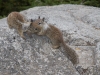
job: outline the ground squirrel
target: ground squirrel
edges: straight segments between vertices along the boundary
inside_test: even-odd
[[[50,38],[51,41],[53,46],[51,46],[55,49],[61,47],[59,46],[63,46],[67,53],[67,56],[70,61],[75,65],[77,65],[79,61],[78,60],[78,56],[76,52],[71,48],[67,45],[66,44],[63,39],[63,37],[62,33],[59,29],[52,25],[45,22],[43,17],[43,19],[40,19],[40,16],[39,18],[33,21],[30,25],[28,29],[28,32],[33,33],[35,33],[39,35],[45,35],[49,38]]]
[[[28,22],[25,17],[25,16],[21,14],[18,12],[12,12],[8,15],[7,20],[7,22],[10,29],[16,29],[20,36],[24,39],[25,39],[25,35],[24,37],[23,32],[25,32],[30,24],[32,22]]]

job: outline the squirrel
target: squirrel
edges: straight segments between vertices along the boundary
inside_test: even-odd
[[[24,32],[26,32],[28,27],[29,26],[31,22],[30,22],[27,20],[26,19],[24,15],[20,14],[21,13],[14,11],[16,12],[12,12],[8,15],[7,20],[8,25],[10,29],[16,29],[20,36],[24,39],[25,39],[25,37],[23,33]]]
[[[66,44],[64,41],[62,33],[58,28],[52,25],[45,22],[44,19],[46,18],[40,19],[40,15],[39,18],[33,21],[34,20],[30,20],[32,21],[28,29],[28,32],[37,34],[38,35],[44,35],[48,37],[48,39],[49,37],[52,43],[52,48],[56,49],[60,47],[62,45],[64,48],[66,50],[68,59],[74,64],[72,65],[77,65],[79,62],[77,53],[71,48],[67,45]]]

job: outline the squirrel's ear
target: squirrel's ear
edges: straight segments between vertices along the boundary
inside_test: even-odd
[[[40,19],[40,16],[38,16],[38,19]]]
[[[32,22],[31,22],[29,26],[32,26]]]
[[[45,20],[44,16],[42,20],[44,21]]]
[[[31,19],[31,22],[33,22],[33,19]]]

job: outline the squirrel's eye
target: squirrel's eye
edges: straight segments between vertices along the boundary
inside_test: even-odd
[[[38,30],[36,27],[34,30]]]
[[[42,23],[39,22],[38,24],[40,25]]]

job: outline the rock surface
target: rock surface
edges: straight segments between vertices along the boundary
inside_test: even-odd
[[[47,37],[43,36],[38,36],[33,34],[31,39],[30,37],[26,35],[27,40],[23,40],[14,30],[10,30],[8,27],[7,23],[6,18],[0,20],[0,75],[100,75],[100,22],[100,8],[86,6],[80,5],[73,5],[68,4],[68,5],[48,6],[37,7],[31,8],[27,10],[22,11],[21,13],[27,16],[28,20],[29,19],[33,18],[34,19],[38,18],[38,16],[45,17],[48,23],[54,24],[57,27],[63,32],[64,39],[66,43],[76,51],[79,56],[79,63],[77,69],[75,69],[71,62],[67,59],[66,55],[64,55],[64,51],[63,48],[57,49],[52,49],[51,43],[49,39]]]

